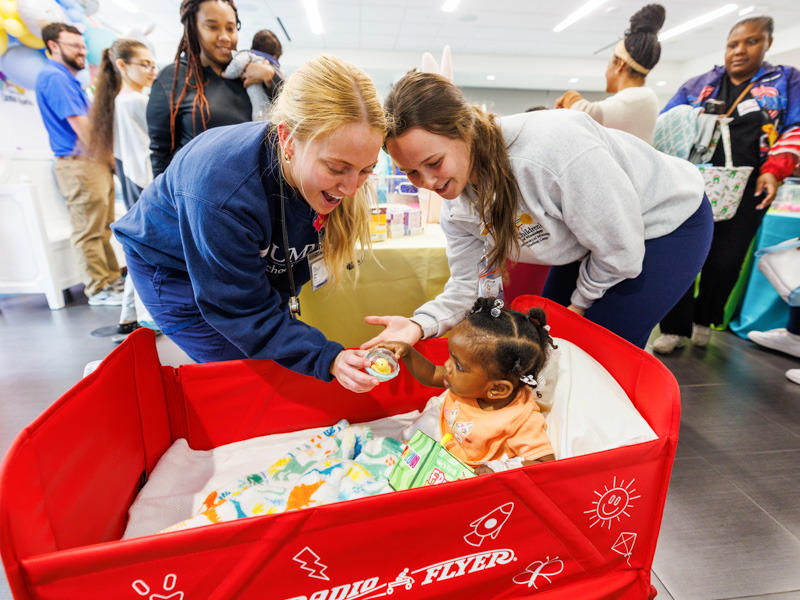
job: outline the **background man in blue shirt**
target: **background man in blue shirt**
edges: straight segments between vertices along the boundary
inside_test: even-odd
[[[123,285],[117,260],[110,242],[110,225],[114,219],[114,188],[111,164],[112,157],[86,157],[85,152],[88,147],[90,124],[88,116],[89,102],[75,75],[86,66],[87,49],[80,33],[75,27],[62,23],[52,23],[42,28],[42,37],[52,57],[37,77],[35,88],[38,104],[49,138],[51,147],[56,157],[55,176],[70,213],[72,229],[71,242],[77,254],[85,285],[85,291],[91,305],[120,305]]]

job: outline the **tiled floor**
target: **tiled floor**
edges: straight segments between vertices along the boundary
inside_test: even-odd
[[[687,600],[738,599],[800,600],[800,388],[783,377],[785,369],[800,366],[800,360],[760,349],[730,333],[715,332],[711,346],[706,351],[688,347],[662,360],[678,379],[682,395],[682,422],[680,440],[653,570],[659,599]],[[116,323],[118,308],[88,306],[79,288],[73,290],[76,299],[61,311],[49,311],[43,294],[0,298],[0,453],[4,453],[17,433],[79,379],[87,362],[103,357],[114,347],[108,338],[90,336],[90,331]],[[189,360],[174,344],[162,337],[157,342],[162,363],[176,365]],[[0,600],[11,599],[4,577],[0,581]]]

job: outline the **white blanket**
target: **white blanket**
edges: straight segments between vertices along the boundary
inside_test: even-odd
[[[557,347],[542,374],[545,380],[539,405],[546,419],[549,434],[556,458],[564,458],[657,439],[656,435],[632,404],[620,386],[597,361],[572,343],[556,338]],[[191,450],[184,439],[176,440],[161,458],[129,510],[129,521],[123,539],[152,534],[194,515],[209,493],[248,474],[262,471],[284,453],[323,431],[323,427],[251,439],[204,451]],[[423,414],[417,411],[356,425],[369,426],[376,435],[408,440],[415,428],[421,428],[438,439],[438,411],[431,401]]]

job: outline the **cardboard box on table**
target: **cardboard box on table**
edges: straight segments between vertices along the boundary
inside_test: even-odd
[[[406,372],[365,395],[290,372],[269,361],[235,361],[170,368],[159,365],[152,331],[140,329],[18,435],[0,466],[0,550],[14,599],[45,600],[86,598],[200,600],[336,600],[397,595],[403,599],[465,598],[636,599],[654,596],[649,577],[678,436],[680,409],[678,387],[672,375],[657,359],[573,313],[534,296],[517,298],[514,307],[525,311],[532,303],[546,307],[554,335],[573,341],[598,360],[618,381],[659,437],[654,441],[475,478],[296,511],[121,541],[130,504],[158,460],[176,438],[186,438],[193,449],[203,450],[257,436],[331,424],[344,417],[355,423],[422,408],[435,390],[422,387]],[[447,356],[446,340],[429,340],[417,346],[437,364]]]

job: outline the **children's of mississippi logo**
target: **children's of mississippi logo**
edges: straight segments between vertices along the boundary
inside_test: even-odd
[[[550,233],[545,230],[541,224],[534,221],[533,217],[523,212],[516,220],[516,224],[519,238],[522,244],[528,247],[532,247],[536,244],[546,241],[550,238]]]

